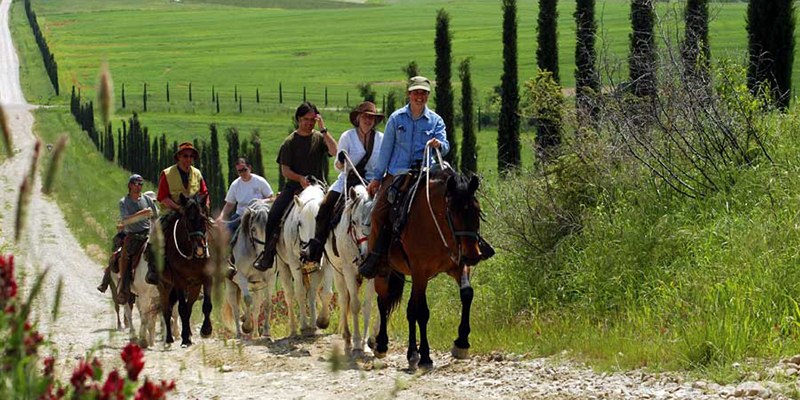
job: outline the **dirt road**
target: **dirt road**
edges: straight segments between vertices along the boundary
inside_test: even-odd
[[[416,376],[406,371],[405,350],[402,343],[395,343],[387,359],[378,364],[369,358],[346,364],[344,370],[333,373],[327,360],[338,335],[326,335],[306,340],[296,339],[241,341],[201,338],[195,334],[195,345],[185,350],[177,346],[167,349],[160,345],[147,351],[145,374],[158,379],[175,379],[178,391],[170,398],[233,399],[381,399],[386,398],[419,399],[506,398],[578,399],[597,398],[709,399],[724,398],[736,392],[737,388],[682,380],[665,376],[658,377],[638,372],[608,375],[595,373],[574,363],[544,359],[520,359],[506,355],[478,356],[468,361],[456,361],[448,354],[434,353],[435,370]],[[0,165],[0,248],[12,249],[17,259],[18,270],[28,286],[35,271],[50,270],[37,314],[40,329],[53,341],[63,374],[92,348],[106,365],[121,365],[117,354],[127,342],[127,334],[115,333],[109,297],[94,290],[101,278],[101,266],[90,260],[71,233],[60,210],[54,201],[41,194],[39,178],[32,197],[29,220],[22,240],[18,246],[13,245],[14,218],[21,177],[28,173],[34,141],[32,114],[20,88],[17,56],[11,40],[8,24],[9,0],[3,0],[0,13],[0,101],[8,112],[17,155]],[[49,312],[58,279],[63,279],[65,289],[59,318],[52,323]],[[774,390],[766,388],[773,397],[778,396]]]

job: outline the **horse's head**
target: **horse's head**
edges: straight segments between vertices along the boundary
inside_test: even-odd
[[[451,228],[456,239],[462,261],[467,265],[473,265],[494,255],[494,250],[484,241],[480,235],[481,210],[478,200],[475,195],[481,180],[476,176],[467,177],[462,175],[454,174],[447,179],[446,194],[448,211],[447,212],[452,224]]]
[[[309,241],[315,236],[316,220],[316,216],[319,210],[320,205],[325,195],[322,183],[315,180],[298,195],[294,197],[295,206],[299,212],[298,217],[299,244],[301,250],[307,247]]]
[[[206,236],[208,222],[208,211],[206,206],[207,196],[198,193],[187,198],[181,194],[179,202],[182,208],[181,215],[181,220],[187,232],[191,246],[189,257],[192,258],[204,259],[209,257],[207,237]]]
[[[236,240],[247,240],[254,250],[255,255],[260,254],[264,249],[266,237],[266,224],[270,207],[269,204],[259,200],[253,200],[243,214],[240,229],[240,233]]]
[[[348,228],[348,234],[355,243],[358,250],[358,255],[354,262],[357,265],[361,264],[368,254],[368,240],[371,228],[370,223],[370,216],[374,203],[374,199],[372,199],[366,189],[363,185],[359,185],[350,188],[349,196],[350,200],[345,212],[349,214],[350,221]]]

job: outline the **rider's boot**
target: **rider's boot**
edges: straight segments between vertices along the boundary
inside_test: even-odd
[[[378,275],[379,269],[378,267],[386,252],[391,239],[391,232],[384,229],[380,233],[374,247],[366,259],[359,268],[359,274],[368,279],[374,278]]]
[[[105,293],[107,289],[111,282],[111,273],[110,268],[106,268],[104,274],[101,284],[96,289],[102,293]]]
[[[147,271],[145,278],[146,283],[153,285],[157,285],[159,282],[159,278],[158,271],[156,263],[155,256],[151,256],[148,260]]]
[[[256,269],[263,272],[268,270],[268,269],[272,268],[276,254],[276,248],[278,236],[274,235],[269,238],[267,243],[263,252],[259,256],[254,263],[253,266]]]
[[[130,297],[130,280],[131,282],[129,267],[129,257],[124,249],[122,255],[120,259],[120,283],[117,289],[119,291],[116,295],[116,302],[119,304],[127,304]]]
[[[307,247],[301,250],[300,255],[301,261],[305,263],[320,263],[324,251],[324,247],[331,229],[331,220],[333,216],[334,210],[341,197],[341,193],[331,190],[327,194],[318,211],[315,221],[315,236],[308,242]]]

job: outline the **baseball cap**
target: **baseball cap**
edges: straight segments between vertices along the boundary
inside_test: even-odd
[[[408,91],[411,91],[419,89],[425,90],[429,92],[431,91],[431,83],[429,79],[425,77],[421,76],[416,76],[409,79],[408,87]]]

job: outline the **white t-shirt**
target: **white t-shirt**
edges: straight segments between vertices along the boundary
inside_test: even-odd
[[[240,216],[243,215],[246,208],[253,199],[264,199],[273,195],[273,191],[267,181],[262,177],[251,173],[251,178],[248,182],[243,181],[240,177],[233,181],[227,193],[225,200],[228,203],[237,203],[236,213]]]
[[[344,132],[340,138],[338,144],[338,151],[347,151],[348,155],[353,163],[357,165],[366,154],[366,150],[364,146],[361,142],[355,128]],[[375,173],[384,133],[375,130],[375,139],[373,149],[370,157],[365,167],[366,176],[362,177],[368,182],[376,178]],[[344,171],[337,169],[340,173],[338,178],[329,190],[341,193],[343,191],[346,178]]]

